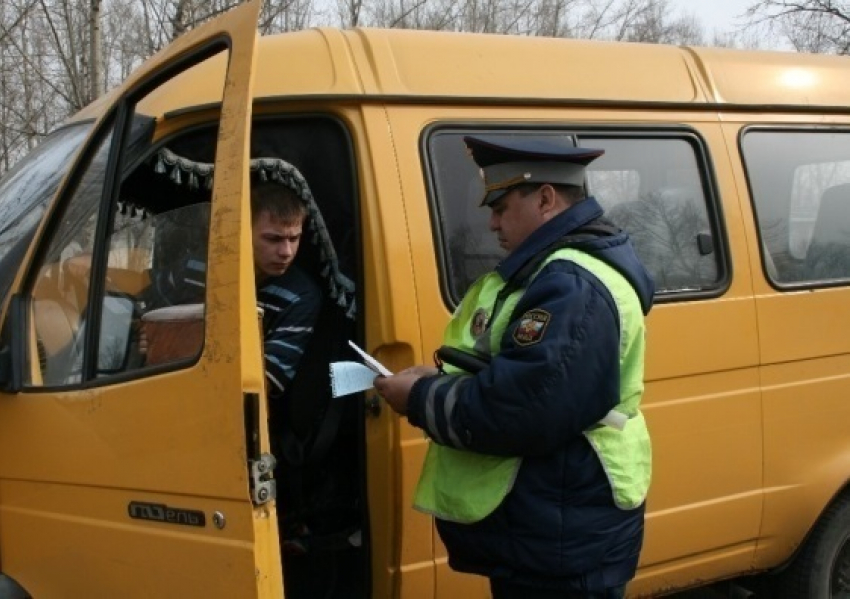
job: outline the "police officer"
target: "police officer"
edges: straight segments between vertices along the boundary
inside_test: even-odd
[[[486,191],[481,204],[491,209],[490,227],[508,256],[470,287],[445,331],[441,370],[418,365],[391,377],[378,377],[374,386],[394,410],[425,431],[431,441],[414,499],[416,508],[434,516],[453,569],[489,577],[494,599],[619,598],[635,573],[643,536],[645,499],[650,481],[650,439],[639,406],[643,390],[644,316],[651,308],[654,286],[625,233],[601,218],[603,211],[594,198],[584,198],[585,166],[604,152],[570,145],[566,139],[497,136],[471,136],[463,138],[482,174]]]

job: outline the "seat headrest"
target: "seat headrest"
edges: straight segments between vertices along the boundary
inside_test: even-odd
[[[812,238],[812,243],[838,243],[850,245],[850,182],[830,187],[822,194]]]

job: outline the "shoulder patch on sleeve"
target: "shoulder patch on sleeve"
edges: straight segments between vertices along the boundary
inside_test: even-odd
[[[543,339],[548,324],[551,318],[551,314],[544,310],[538,309],[534,309],[523,314],[513,334],[513,339],[518,345],[525,346],[531,345],[537,343]]]

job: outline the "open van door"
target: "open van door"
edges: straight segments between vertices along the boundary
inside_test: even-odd
[[[107,100],[100,100],[82,114],[97,117],[97,125],[56,196],[18,277],[3,324],[1,348],[6,352],[0,396],[0,590],[19,586],[33,597],[281,597],[283,592],[266,422],[263,367],[251,251],[248,164],[252,80],[260,0],[254,0],[188,33],[152,59]],[[160,198],[134,198],[135,184],[127,178],[139,161],[150,159],[147,150],[173,133],[174,106],[189,95],[180,76],[201,69],[205,89],[192,89],[184,110],[219,124],[211,192],[204,202],[188,197],[177,206],[164,205]],[[169,293],[179,281],[195,286],[194,295]]]

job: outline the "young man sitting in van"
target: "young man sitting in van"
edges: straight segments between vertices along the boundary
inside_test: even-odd
[[[290,445],[284,437],[292,434],[285,429],[289,419],[286,390],[310,341],[322,305],[322,293],[317,284],[294,263],[300,244],[307,214],[306,205],[290,188],[277,182],[271,182],[254,184],[251,192],[252,238],[257,299],[258,305],[263,311],[264,352],[272,441],[281,469],[278,484],[278,491],[281,497],[286,497],[286,505],[296,512],[302,500],[299,493],[298,473],[292,481],[289,475],[293,474],[286,459],[286,447]],[[308,536],[309,530],[295,512],[289,518],[279,517],[285,552],[299,554],[307,551],[299,538]]]
[[[265,368],[270,402],[273,406],[281,401],[287,385],[292,379],[312,333],[321,307],[322,295],[319,286],[305,273],[293,264],[298,251],[307,214],[306,206],[289,188],[275,181],[254,185],[251,193],[252,237],[258,306],[263,309],[263,323]]]

